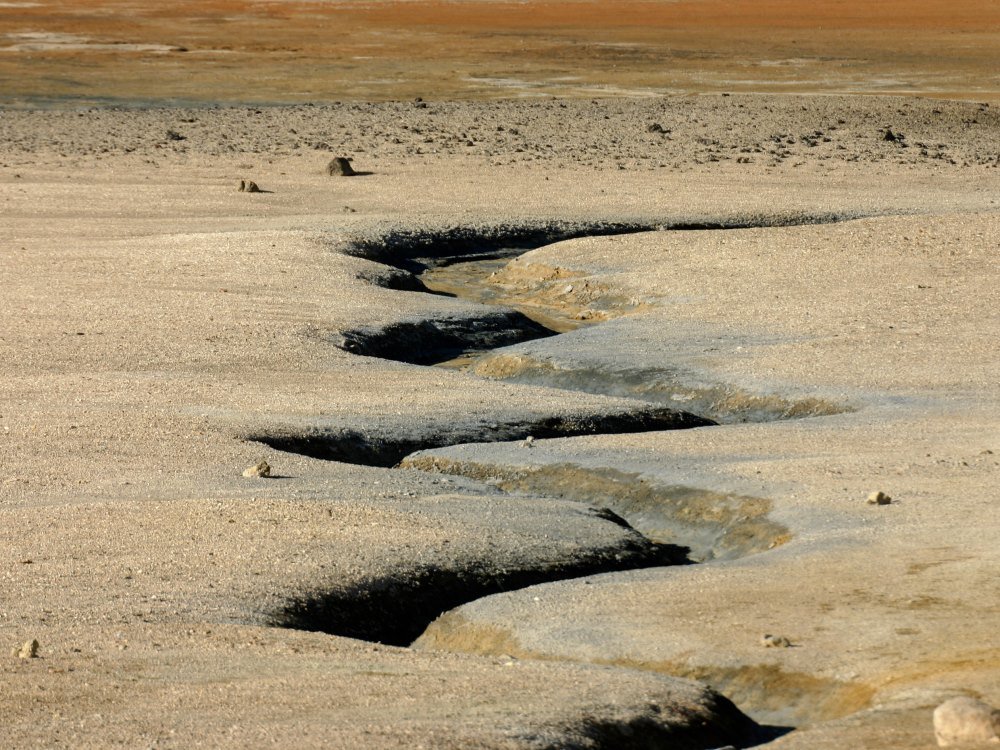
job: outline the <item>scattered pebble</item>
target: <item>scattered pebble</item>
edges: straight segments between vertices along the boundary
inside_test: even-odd
[[[534,437],[529,435],[523,441],[522,445],[527,448],[532,448],[534,441]]]
[[[890,505],[893,499],[888,495],[881,491],[876,491],[869,494],[867,500],[868,504],[879,505]]]
[[[30,641],[25,642],[19,649],[16,648],[11,650],[11,655],[21,659],[29,659],[38,658],[39,644],[38,639],[33,639]]]
[[[934,710],[933,719],[936,738],[939,746],[944,747],[975,743],[1000,743],[1000,711],[981,701],[966,696],[949,699]]]
[[[768,634],[764,634],[761,639],[761,645],[767,648],[786,648],[791,647],[792,643],[789,639],[783,636]]]
[[[245,469],[243,472],[243,477],[258,477],[265,478],[271,476],[271,466],[265,461],[263,460],[258,463]]]

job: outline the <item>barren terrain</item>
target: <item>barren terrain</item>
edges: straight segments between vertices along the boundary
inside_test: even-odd
[[[1000,6],[978,0],[898,0],[804,3],[791,0],[623,0],[612,4],[591,0],[417,2],[380,0],[369,2],[242,0],[159,2],[127,0],[41,0],[0,4],[0,95],[5,103],[59,103],[67,100],[122,104],[164,101],[216,103],[473,98],[560,96],[650,96],[687,92],[861,93],[995,100],[1000,86]]]
[[[740,14],[721,2],[626,4],[598,35],[594,3],[300,3],[197,3],[198,30],[183,22],[192,8],[98,3],[0,3],[0,65],[8,107],[0,119],[0,747],[619,747],[935,748],[930,712],[945,698],[966,694],[1000,706],[998,553],[1000,121],[995,104],[997,20],[977,4],[881,4],[833,11],[763,2]],[[175,97],[189,106],[24,108],[67,101],[129,103]],[[202,106],[250,79],[240,107]],[[333,156],[351,156],[356,177],[332,177],[325,169]],[[906,90],[922,97],[862,97],[836,91]],[[290,107],[247,105],[246,101],[318,100]],[[495,100],[498,93],[568,95]],[[931,64],[925,49],[951,39]],[[598,98],[609,90],[657,96]]]

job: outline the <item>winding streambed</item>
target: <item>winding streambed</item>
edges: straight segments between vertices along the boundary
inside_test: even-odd
[[[406,646],[435,618],[458,605],[498,592],[540,583],[616,570],[733,558],[766,551],[790,539],[789,530],[767,517],[772,505],[767,499],[723,494],[702,487],[660,486],[612,467],[595,470],[573,465],[544,467],[539,470],[506,469],[488,461],[455,461],[422,452],[447,446],[574,436],[707,427],[726,421],[767,420],[834,413],[843,409],[831,404],[796,404],[784,398],[727,393],[727,399],[704,387],[685,402],[705,406],[712,416],[675,409],[677,399],[663,398],[662,393],[676,394],[683,385],[667,369],[651,375],[667,380],[663,388],[621,388],[612,369],[596,374],[537,373],[528,368],[506,373],[482,367],[510,355],[498,348],[548,338],[598,324],[639,307],[607,290],[591,287],[581,304],[551,304],[550,285],[572,286],[577,283],[557,274],[529,286],[504,284],[504,266],[528,249],[563,237],[526,232],[516,236],[507,248],[501,236],[478,246],[444,241],[421,259],[422,240],[400,254],[393,264],[405,274],[422,271],[421,277],[403,279],[399,287],[464,298],[485,305],[479,314],[403,322],[382,329],[344,331],[340,345],[354,354],[460,369],[469,373],[567,389],[629,396],[635,405],[624,412],[556,417],[485,425],[479,429],[432,435],[387,437],[349,429],[336,434],[254,436],[270,446],[329,460],[452,474],[486,482],[483,491],[501,490],[540,499],[560,497],[607,509],[609,519],[631,525],[652,544],[629,559],[597,559],[550,570],[458,575],[448,571],[428,570],[407,580],[376,582],[367,590],[342,593],[296,604],[276,618],[276,623]],[[361,253],[387,263],[392,255],[381,247]],[[599,227],[592,234],[613,233]]]

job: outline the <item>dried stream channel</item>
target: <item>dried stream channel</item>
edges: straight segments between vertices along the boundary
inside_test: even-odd
[[[642,305],[592,286],[580,304],[550,304],[546,284],[572,285],[557,274],[537,285],[504,285],[502,277],[510,261],[527,250],[573,236],[651,230],[647,227],[617,227],[585,232],[523,237],[511,248],[498,241],[445,243],[426,259],[413,249],[427,246],[423,237],[391,261],[396,269],[377,282],[387,287],[463,298],[488,305],[480,314],[402,322],[382,329],[345,331],[340,346],[355,354],[460,369],[470,374],[631,398],[636,406],[606,414],[585,414],[503,423],[477,421],[474,428],[419,432],[412,436],[347,430],[334,434],[256,436],[272,447],[338,461],[456,475],[480,484],[483,494],[508,493],[523,501],[571,500],[590,506],[598,516],[621,525],[634,535],[623,549],[604,550],[523,570],[479,564],[411,571],[292,603],[273,620],[276,625],[316,630],[397,645],[409,645],[437,617],[467,602],[530,585],[605,572],[737,558],[774,548],[791,538],[788,529],[770,519],[771,501],[687,486],[661,486],[646,477],[613,468],[569,464],[533,466],[498,445],[496,456],[484,450],[489,443],[595,434],[615,434],[709,426],[728,421],[768,420],[835,413],[844,409],[820,401],[804,402],[746,393],[720,385],[685,386],[677,374],[666,370],[624,373],[597,366],[582,374],[557,373],[551,366],[498,371],[489,369],[519,354],[495,349],[529,341],[549,347],[568,333],[581,332]],[[714,418],[675,409],[679,390],[686,405],[703,406]],[[358,249],[358,255],[389,263],[383,248]],[[653,381],[651,387],[636,387],[645,374]]]
[[[364,465],[405,468],[460,476],[479,484],[484,493],[506,492],[540,499],[555,498],[584,503],[638,532],[635,545],[585,560],[562,560],[543,570],[423,570],[408,579],[373,580],[363,589],[319,594],[307,601],[297,601],[277,618],[277,623],[405,646],[437,615],[466,602],[494,593],[547,581],[614,570],[735,558],[770,549],[788,540],[788,530],[768,517],[772,504],[766,499],[718,493],[700,487],[663,485],[613,467],[585,467],[572,464],[531,468],[493,460],[481,452],[482,445],[532,439],[687,429],[750,418],[771,419],[831,412],[822,404],[801,409],[779,397],[746,396],[730,388],[720,401],[719,386],[686,401],[707,407],[719,420],[678,408],[674,397],[681,386],[674,379],[650,395],[614,385],[643,375],[606,372],[569,381],[528,371],[499,374],[515,381],[630,397],[599,413],[563,413],[522,418],[454,420],[454,424],[356,428],[248,436],[271,447],[323,459]],[[389,288],[458,297],[482,304],[478,312],[403,321],[385,327],[344,331],[338,344],[348,352],[412,363],[463,369],[472,376],[511,353],[510,345],[537,341],[548,346],[617,316],[643,305],[585,279],[575,303],[551,298],[551,287],[577,284],[557,269],[545,278],[507,284],[502,276],[526,251],[565,239],[658,230],[661,226],[610,223],[581,226],[500,227],[433,234],[399,234],[376,243],[351,245],[346,251],[390,266],[374,283]],[[844,216],[822,216],[743,223],[685,222],[670,229],[708,230],[840,221]],[[462,446],[479,452],[469,460],[434,454],[434,449]]]
[[[523,568],[502,564],[461,564],[456,568],[427,567],[401,575],[375,579],[347,590],[324,592],[295,601],[273,618],[276,625],[321,631],[396,645],[408,645],[439,615],[471,600],[540,583],[613,571],[691,563],[688,547],[667,540],[651,539],[631,527],[627,521],[593,497],[567,498],[591,506],[593,516],[624,528],[623,540],[612,547],[580,550],[565,560],[554,553],[547,562]],[[444,446],[597,434],[612,434],[711,426],[713,421],[665,406],[635,402],[634,406],[617,405],[601,413],[562,413],[518,420],[473,420],[441,430],[416,426],[412,435],[351,429],[331,433],[258,435],[250,437],[276,448],[323,459],[390,468],[422,450]],[[383,357],[416,364],[454,366],[453,357],[487,352],[510,343],[552,336],[575,327],[573,323],[496,306],[476,315],[401,322],[381,329],[344,332],[341,346],[352,353]],[[527,248],[494,248],[484,252],[405,261],[379,283],[392,288],[456,295],[457,287],[478,285],[479,280]],[[451,268],[452,278],[465,277],[447,292],[408,270]],[[494,494],[505,489],[470,476],[466,480],[484,494]],[[552,496],[522,488],[515,491],[523,498],[552,503]]]
[[[610,468],[588,468],[571,464],[530,467],[485,460],[466,460],[421,451],[404,458],[400,466],[484,480],[504,491],[570,499],[609,508],[654,542],[683,545],[691,562],[736,558],[776,547],[789,539],[788,529],[768,519],[771,503],[765,499],[717,492],[683,485],[660,486],[637,475]],[[573,288],[572,279],[551,268],[543,271],[541,279],[519,284],[523,271],[508,275],[510,260],[524,254],[522,249],[504,248],[478,256],[473,254],[432,261],[419,278],[430,291],[480,303],[507,305],[554,336],[598,324],[641,305],[585,280],[587,295],[567,303],[564,293],[552,298],[550,287]],[[717,386],[702,393],[697,403],[713,411],[711,422],[765,420],[834,413],[840,410],[815,398],[796,403],[774,396],[739,394],[736,389]],[[638,377],[610,371],[582,385],[549,371],[546,375],[531,371],[529,377],[510,376],[515,381],[633,398],[675,407],[680,384],[673,378],[667,387],[637,392],[626,387]],[[518,356],[474,346],[436,365],[477,374],[495,374],[491,363]],[[695,400],[688,387],[683,400]],[[616,375],[627,384],[616,388]],[[666,370],[656,371],[662,381]]]

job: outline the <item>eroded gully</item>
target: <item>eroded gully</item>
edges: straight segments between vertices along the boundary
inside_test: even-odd
[[[636,309],[639,305],[587,279],[584,294],[553,301],[552,289],[572,287],[576,283],[555,273],[536,278],[511,280],[503,270],[509,261],[527,251],[565,238],[669,229],[714,230],[836,221],[845,217],[795,217],[763,224],[700,222],[671,226],[611,224],[514,227],[391,236],[379,243],[355,244],[349,252],[398,268],[380,283],[391,288],[457,297],[488,305],[478,313],[403,322],[381,328],[344,331],[338,345],[354,354],[464,370],[471,377],[493,377],[551,387],[630,397],[636,405],[625,412],[564,415],[484,424],[448,432],[383,435],[357,430],[320,434],[250,436],[274,448],[335,461],[451,474],[488,482],[488,491],[572,499],[602,509],[609,519],[637,530],[643,541],[627,554],[597,555],[547,569],[509,570],[419,570],[403,578],[373,582],[366,590],[344,591],[295,603],[275,616],[275,624],[400,645],[411,643],[434,618],[460,605],[488,595],[540,583],[610,571],[734,558],[766,551],[789,540],[789,530],[767,517],[772,504],[763,498],[720,493],[701,487],[659,485],[616,467],[591,468],[568,464],[536,468],[503,466],[486,460],[462,461],[421,451],[466,443],[486,444],[508,441],[702,427],[736,421],[765,421],[836,413],[844,408],[832,403],[742,392],[727,384],[686,383],[684,374],[667,369],[635,374],[624,384],[613,372],[591,368],[576,372],[528,365],[505,368],[503,347],[591,326]],[[689,410],[676,410],[677,393]]]

